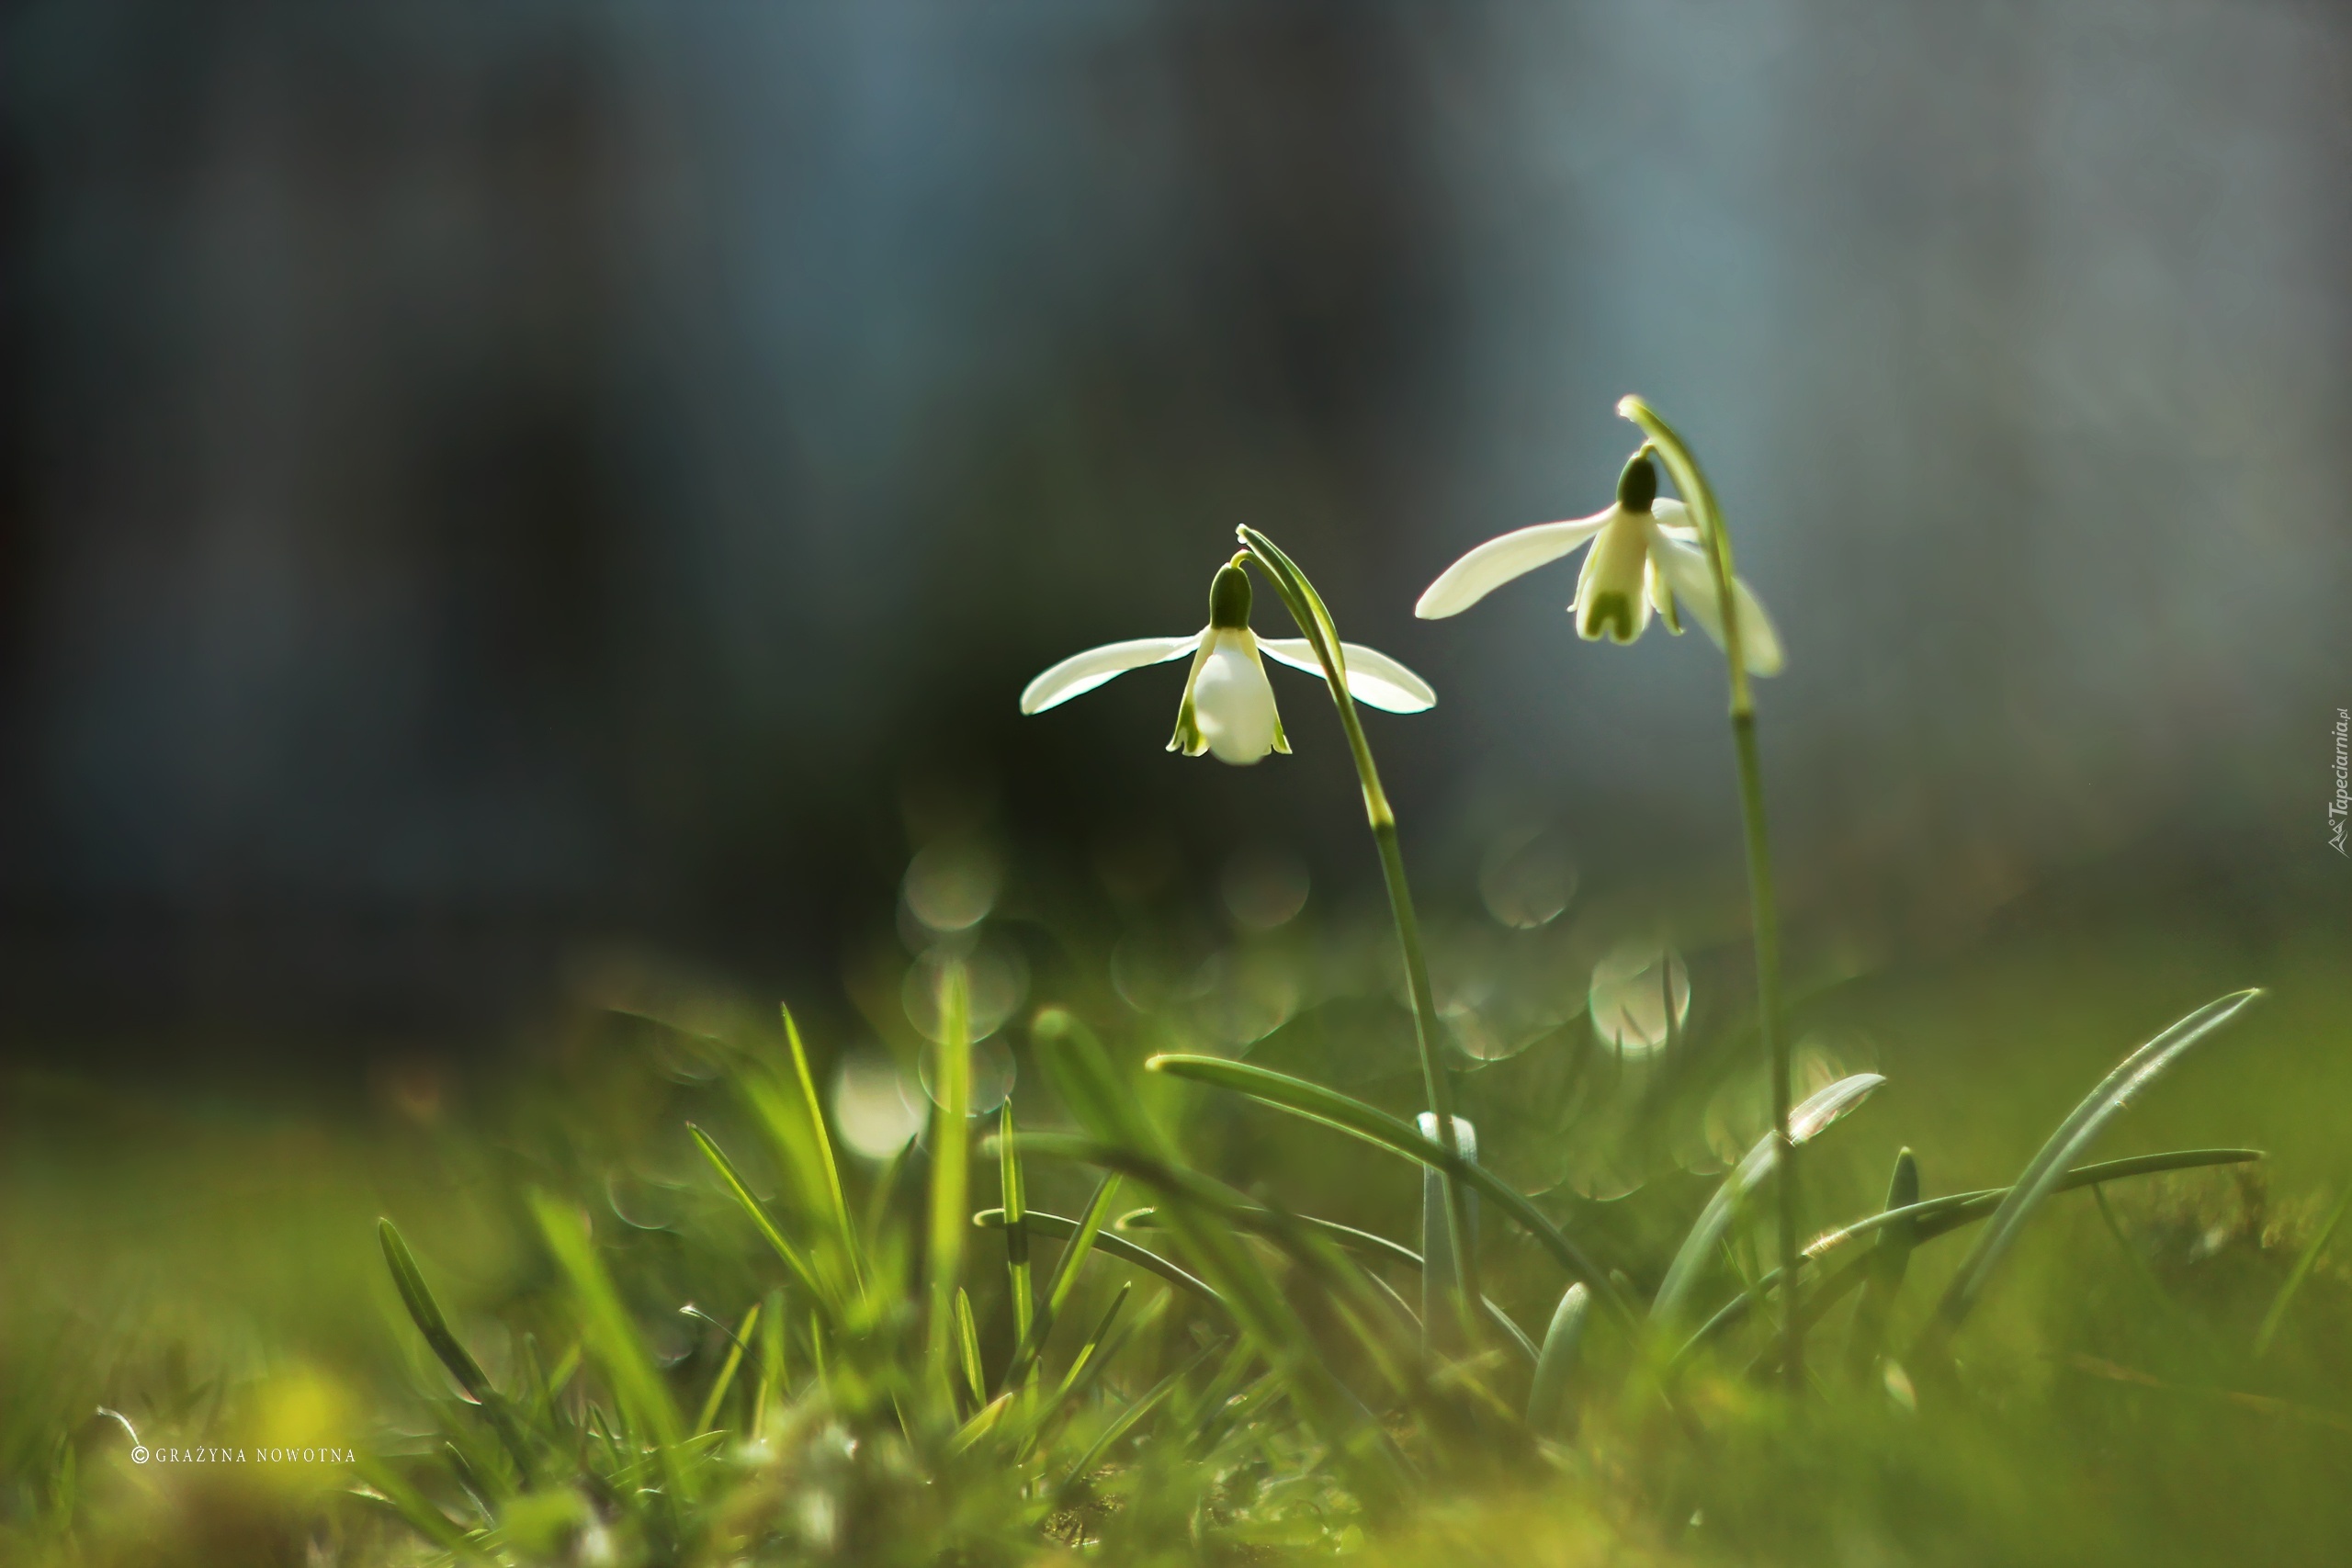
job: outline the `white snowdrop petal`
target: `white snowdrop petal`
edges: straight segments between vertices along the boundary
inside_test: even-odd
[[[1697,622],[1719,648],[1724,645],[1719,601],[1712,569],[1703,549],[1654,528],[1651,541],[1653,557],[1674,592],[1679,609]],[[1734,601],[1741,633],[1743,660],[1749,672],[1761,677],[1776,674],[1783,668],[1784,657],[1778,631],[1746,581],[1734,579]]]
[[[1351,695],[1366,705],[1393,713],[1416,713],[1435,705],[1436,694],[1425,680],[1396,660],[1364,645],[1340,643]],[[1304,638],[1258,638],[1257,647],[1266,657],[1320,677],[1324,672],[1309,641]]]
[[[1570,553],[1593,537],[1618,510],[1614,508],[1585,519],[1538,525],[1508,533],[1476,547],[1446,569],[1421,595],[1414,609],[1417,617],[1440,618],[1458,614],[1503,583]]]
[[[1059,661],[1033,680],[1023,692],[1019,707],[1023,714],[1038,714],[1093,689],[1127,671],[1179,658],[1193,651],[1202,634],[1185,636],[1140,638],[1097,647]]]
[[[1272,688],[1246,632],[1222,634],[1203,660],[1192,689],[1193,718],[1213,756],[1236,766],[1253,764],[1272,750],[1279,720]]]
[[[1575,608],[1578,636],[1590,641],[1604,635],[1622,644],[1636,640],[1647,626],[1653,607],[1644,587],[1649,540],[1655,531],[1642,513],[1616,513],[1595,543],[1580,575]]]

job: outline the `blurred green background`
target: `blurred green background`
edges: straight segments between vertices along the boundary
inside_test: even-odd
[[[354,1072],[416,1051],[486,1052],[534,1024],[618,947],[832,1007],[913,853],[944,833],[1201,893],[1237,852],[1296,854],[1316,911],[1349,908],[1372,884],[1334,732],[1306,683],[1279,673],[1299,753],[1243,774],[1161,754],[1179,678],[1154,671],[1032,722],[1012,708],[1029,673],[1095,640],[1192,628],[1236,522],[1267,527],[1318,578],[1348,631],[1428,673],[1442,699],[1425,717],[1373,720],[1425,896],[1473,914],[1478,867],[1525,833],[1550,830],[1587,895],[1729,890],[1736,847],[1715,664],[1694,639],[1604,656],[1568,636],[1565,568],[1443,625],[1409,619],[1418,589],[1476,539],[1598,507],[1632,437],[1609,405],[1638,389],[1698,443],[1792,656],[1764,695],[1764,736],[1792,919],[1855,956],[1954,940],[2021,891],[2093,868],[2194,901],[2220,876],[2258,905],[2290,883],[2334,901],[2346,869],[2323,840],[2352,547],[2344,511],[2352,336],[2343,15],[2311,6],[15,6],[0,50],[6,412],[0,426],[0,938],[9,1052],[132,1066]]]

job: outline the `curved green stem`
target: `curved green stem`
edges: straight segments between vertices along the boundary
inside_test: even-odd
[[[1767,1055],[1773,1123],[1781,1137],[1777,1191],[1780,1264],[1787,1278],[1795,1277],[1801,1244],[1797,1147],[1788,1132],[1792,1089],[1789,1043],[1781,1026],[1779,932],[1753,699],[1736,603],[1734,562],[1728,532],[1706,479],[1676,430],[1638,397],[1627,396],[1618,405],[1619,413],[1642,428],[1664,461],[1697,523],[1714,581],[1730,689],[1729,713],[1734,735],[1750,892],[1758,995],[1758,1025]],[[1782,1371],[1792,1393],[1803,1389],[1803,1325],[1791,1299],[1783,1315]]]
[[[1262,534],[1246,525],[1236,529],[1247,555],[1275,587],[1294,619],[1317,653],[1345,733],[1363,793],[1369,825],[1377,846],[1412,1002],[1418,1048],[1428,1105],[1438,1124],[1438,1140],[1452,1159],[1461,1159],[1450,1072],[1439,1056],[1441,1032],[1415,908],[1398,843],[1396,824],[1348,686],[1340,640],[1327,607],[1311,583],[1283,551]],[[1476,1303],[1482,1300],[1463,1185],[1452,1171],[1443,1172],[1445,1207],[1458,1283],[1457,1308],[1468,1345],[1478,1343]]]

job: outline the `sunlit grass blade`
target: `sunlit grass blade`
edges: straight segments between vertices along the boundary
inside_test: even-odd
[[[1102,1174],[1081,1216],[1072,1244],[1062,1253],[1045,1295],[1048,1311],[1058,1312],[1074,1288],[1085,1256],[1098,1243],[1116,1192],[1119,1179],[1115,1173]]]
[[[1349,1251],[1421,1272],[1425,1266],[1424,1255],[1378,1234],[1313,1216],[1295,1213],[1289,1216],[1293,1223],[1317,1232]],[[1537,1348],[1509,1314],[1490,1297],[1482,1297],[1486,1315],[1532,1364],[1537,1356]],[[1121,1216],[1116,1223],[1117,1229],[1148,1228],[1157,1224],[1156,1211],[1148,1206]],[[1417,1325],[1421,1319],[1408,1305],[1405,1310]],[[1380,1283],[1377,1275],[1372,1275],[1374,1283]]]
[[[1103,1455],[1181,1386],[1182,1382],[1208,1359],[1216,1348],[1203,1350],[1184,1365],[1167,1374],[1144,1394],[1130,1403],[1072,1464],[1058,1490],[1065,1496],[1094,1471]]]
[[[1108,1134],[1099,1141],[1019,1134],[1025,1149],[1083,1161],[1144,1181],[1168,1201],[1170,1228],[1193,1266],[1230,1305],[1236,1319],[1289,1377],[1288,1388],[1299,1408],[1361,1483],[1384,1494],[1393,1489],[1401,1461],[1387,1436],[1321,1359],[1302,1319],[1272,1278],[1235,1231],[1233,1220],[1256,1207],[1175,1161],[1170,1144],[1111,1066],[1099,1043],[1076,1017],[1057,1008],[1040,1015],[1031,1032],[1039,1062],[1081,1122]],[[1279,1246],[1297,1248],[1302,1229],[1291,1224],[1265,1234]]]
[[[831,1294],[804,1255],[783,1234],[716,1141],[700,1127],[689,1122],[686,1131],[738,1205],[751,1218],[756,1230],[796,1278],[819,1300],[831,1302]]]
[[[1590,1287],[1597,1298],[1628,1319],[1633,1311],[1617,1284],[1521,1194],[1482,1168],[1459,1158],[1401,1120],[1335,1090],[1265,1068],[1216,1057],[1170,1054],[1152,1057],[1145,1066],[1234,1092],[1308,1121],[1318,1122],[1426,1166],[1454,1168],[1464,1183],[1491,1200],[1539,1242],[1564,1269]]]
[[[1549,1324],[1536,1363],[1524,1414],[1528,1427],[1541,1436],[1566,1438],[1572,1431],[1574,1407],[1570,1397],[1571,1382],[1590,1306],[1589,1287],[1578,1280],[1566,1290]]]
[[[398,1476],[390,1467],[371,1458],[360,1457],[354,1467],[368,1491],[354,1494],[365,1501],[376,1503],[458,1561],[493,1562],[499,1561],[497,1555]]]
[[[718,1412],[723,1404],[743,1359],[748,1342],[758,1327],[762,1313],[761,1305],[755,1303],[747,1312],[733,1337],[730,1347],[697,1415],[693,1429],[696,1434],[711,1430]]]
[[[788,1334],[785,1315],[785,1298],[780,1291],[772,1291],[763,1304],[763,1314],[759,1323],[760,1358],[751,1430],[755,1439],[764,1437],[770,1410],[782,1404],[788,1386]]]
[[[1057,1399],[1066,1398],[1077,1389],[1088,1368],[1093,1364],[1132,1296],[1134,1287],[1131,1281],[1123,1281],[1094,1326],[1074,1354],[1057,1392]]]
[[[1678,1250],[1653,1300],[1649,1314],[1651,1322],[1668,1328],[1678,1322],[1699,1280],[1713,1263],[1723,1238],[1754,1190],[1770,1177],[1779,1162],[1781,1143],[1776,1129],[1761,1137],[1718,1188]],[[1790,1112],[1790,1142],[1801,1145],[1851,1111],[1885,1081],[1881,1075],[1867,1073],[1849,1076],[1819,1090]]]
[[[533,1483],[533,1468],[526,1441],[507,1401],[497,1392],[485,1372],[447,1325],[444,1313],[426,1284],[401,1233],[389,1218],[379,1218],[379,1243],[397,1290],[411,1318],[428,1345],[500,1437],[526,1487]]]
[[[1000,1187],[1015,1344],[1025,1344],[1031,1332],[1034,1305],[1028,1229],[1024,1222],[1025,1200],[1023,1179],[1017,1141],[1010,1135],[1015,1131],[1012,1103],[1009,1095],[1000,1110]]]
[[[928,1298],[926,1382],[943,1421],[953,1412],[954,1364],[956,1359],[954,1298],[959,1283],[968,1207],[969,996],[967,978],[960,964],[950,963],[941,981],[940,1016],[943,1029],[936,1057],[936,1099],[932,1123],[932,1159],[926,1255]]]
[[[1147,1270],[1231,1315],[1229,1306],[1214,1289],[1173,1262],[1105,1229],[1097,1224],[1097,1235],[1086,1239],[1089,1248]],[[1023,1221],[1035,1235],[1051,1237],[1083,1237],[1084,1224],[1042,1211],[1030,1210]],[[974,1214],[975,1224],[994,1229],[1007,1223],[1002,1210],[985,1210]]]
[[[1858,1385],[1876,1371],[1894,1300],[1904,1280],[1917,1235],[1917,1220],[1889,1224],[1879,1231],[1861,1299],[1857,1304],[1847,1348],[1846,1370],[1849,1381]],[[1913,1209],[1920,1201],[1921,1181],[1917,1161],[1912,1150],[1905,1146],[1898,1153],[1883,1208],[1885,1213]]]
[[[575,1209],[544,1193],[533,1192],[530,1201],[545,1239],[579,1306],[585,1338],[618,1403],[624,1420],[654,1449],[653,1461],[672,1495],[690,1501],[695,1481],[693,1470],[676,1464],[674,1451],[684,1438],[680,1415],[633,1320],[627,1312],[596,1253],[586,1221]]]
[[[1067,1103],[1095,1136],[1092,1140],[1046,1134],[1016,1134],[1027,1150],[1080,1161],[1147,1182],[1169,1201],[1171,1230],[1241,1323],[1276,1353],[1313,1357],[1306,1331],[1277,1286],[1231,1230],[1229,1218],[1216,1215],[1217,1195],[1213,1185],[1175,1163],[1169,1143],[1118,1077],[1091,1032],[1069,1013],[1056,1009],[1040,1016],[1032,1032],[1039,1060]]]
[[[959,1454],[967,1450],[999,1426],[1013,1402],[1014,1393],[1008,1391],[980,1407],[950,1438],[946,1448],[950,1453]]]
[[[1052,1273],[1028,1333],[1023,1337],[1007,1371],[1008,1385],[1031,1373],[1044,1344],[1078,1279],[1086,1257],[1093,1250],[1104,1224],[1118,1184],[1115,1173],[1102,1174]],[[1188,1287],[1204,1292],[1225,1311],[1225,1303],[1204,1284],[1187,1276]],[[1033,1235],[1037,1232],[1036,1211],[1024,1213],[1024,1223]],[[1130,1259],[1148,1269],[1167,1261],[1154,1258],[1154,1263],[1143,1263],[1140,1258]]]
[[[2228,995],[2194,1011],[2130,1055],[2076,1106],[2020,1175],[1949,1284],[1913,1354],[1939,1357],[1983,1293],[1984,1287],[2042,1202],[2057,1189],[2070,1163],[2125,1106],[2132,1095],[2147,1086],[2194,1046],[2230,1021],[2263,994],[2251,988]]]
[[[1196,1447],[1209,1439],[1213,1424],[1239,1387],[1258,1358],[1257,1347],[1244,1336],[1225,1347],[1225,1359],[1218,1371],[1198,1395],[1187,1402],[1177,1420],[1191,1435],[1190,1443]]]
[[[2309,1277],[2352,1203],[2352,1188],[2348,1188],[2299,1256],[2267,1312],[2253,1343],[2253,1353],[2257,1359],[2267,1354],[2284,1321],[2289,1308]]]
[[[1295,1307],[1243,1241],[1241,1230],[1251,1227],[1250,1208],[1194,1172],[1094,1140],[1069,1135],[1020,1134],[1027,1152],[1096,1165],[1145,1183],[1167,1199],[1173,1231],[1243,1331],[1265,1347],[1299,1410],[1361,1485],[1383,1489],[1381,1506],[1396,1483],[1399,1461],[1387,1436],[1327,1365]],[[1296,1235],[1283,1236],[1277,1230],[1266,1239],[1296,1246]],[[1324,1259],[1301,1258],[1314,1269]]]
[[[1476,1254],[1479,1234],[1475,1193],[1464,1199],[1461,1205],[1466,1233],[1457,1247],[1451,1234],[1452,1213],[1447,1199],[1447,1178],[1435,1167],[1421,1168],[1422,1284],[1420,1322],[1423,1356],[1433,1364],[1439,1357],[1467,1355],[1473,1348],[1464,1341],[1459,1319],[1451,1303],[1461,1295],[1462,1283],[1455,1272],[1455,1259],[1464,1253]],[[1479,1156],[1476,1129],[1466,1117],[1454,1116],[1453,1145],[1465,1163],[1476,1164]],[[1437,1142],[1438,1122],[1432,1113],[1421,1112],[1416,1129],[1430,1142]]]
[[[1849,1244],[1893,1226],[1909,1227],[1915,1247],[1993,1215],[2012,1189],[1996,1188],[1940,1196],[1901,1209],[1882,1211],[1819,1236],[1804,1249],[1804,1263],[1816,1265]],[[2144,1175],[2256,1161],[2266,1157],[2262,1151],[2242,1147],[2174,1151],[2120,1158],[2076,1168],[2062,1177],[2052,1191],[2067,1191]],[[1676,1359],[1734,1326],[1746,1316],[1758,1294],[1778,1288],[1782,1275],[1777,1269],[1758,1279],[1754,1289],[1734,1297],[1685,1342]],[[1865,1253],[1823,1281],[1804,1304],[1808,1327],[1830,1305],[1864,1281],[1873,1258]]]
[[[855,1286],[862,1294],[865,1285],[859,1236],[848,1208],[838,1159],[812,1075],[804,1041],[788,1005],[779,1007],[798,1087],[836,1222]]]
[[[956,1289],[955,1308],[958,1362],[976,1408],[984,1404],[988,1398],[978,1344],[977,1325],[968,1292],[960,1286]]]
[[[1240,1326],[1262,1335],[1268,1324],[1288,1324],[1294,1348],[1312,1357],[1312,1344],[1279,1287],[1238,1238],[1244,1234],[1256,1235],[1280,1249],[1336,1296],[1352,1294],[1370,1302],[1370,1287],[1362,1273],[1293,1217],[1249,1201],[1218,1182],[1183,1166],[1141,1155],[1118,1145],[1069,1134],[1017,1134],[1030,1152],[1095,1165],[1140,1181],[1166,1197],[1170,1231],[1204,1263],[1239,1285],[1210,1288]],[[1122,1239],[1105,1231],[1096,1238],[1096,1249],[1123,1257]]]

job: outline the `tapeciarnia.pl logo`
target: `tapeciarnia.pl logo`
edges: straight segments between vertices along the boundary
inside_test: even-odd
[[[2327,807],[2328,843],[2339,854],[2352,859],[2352,852],[2346,848],[2347,818],[2352,818],[2352,710],[2338,707],[2333,729],[2333,765],[2334,793]]]

